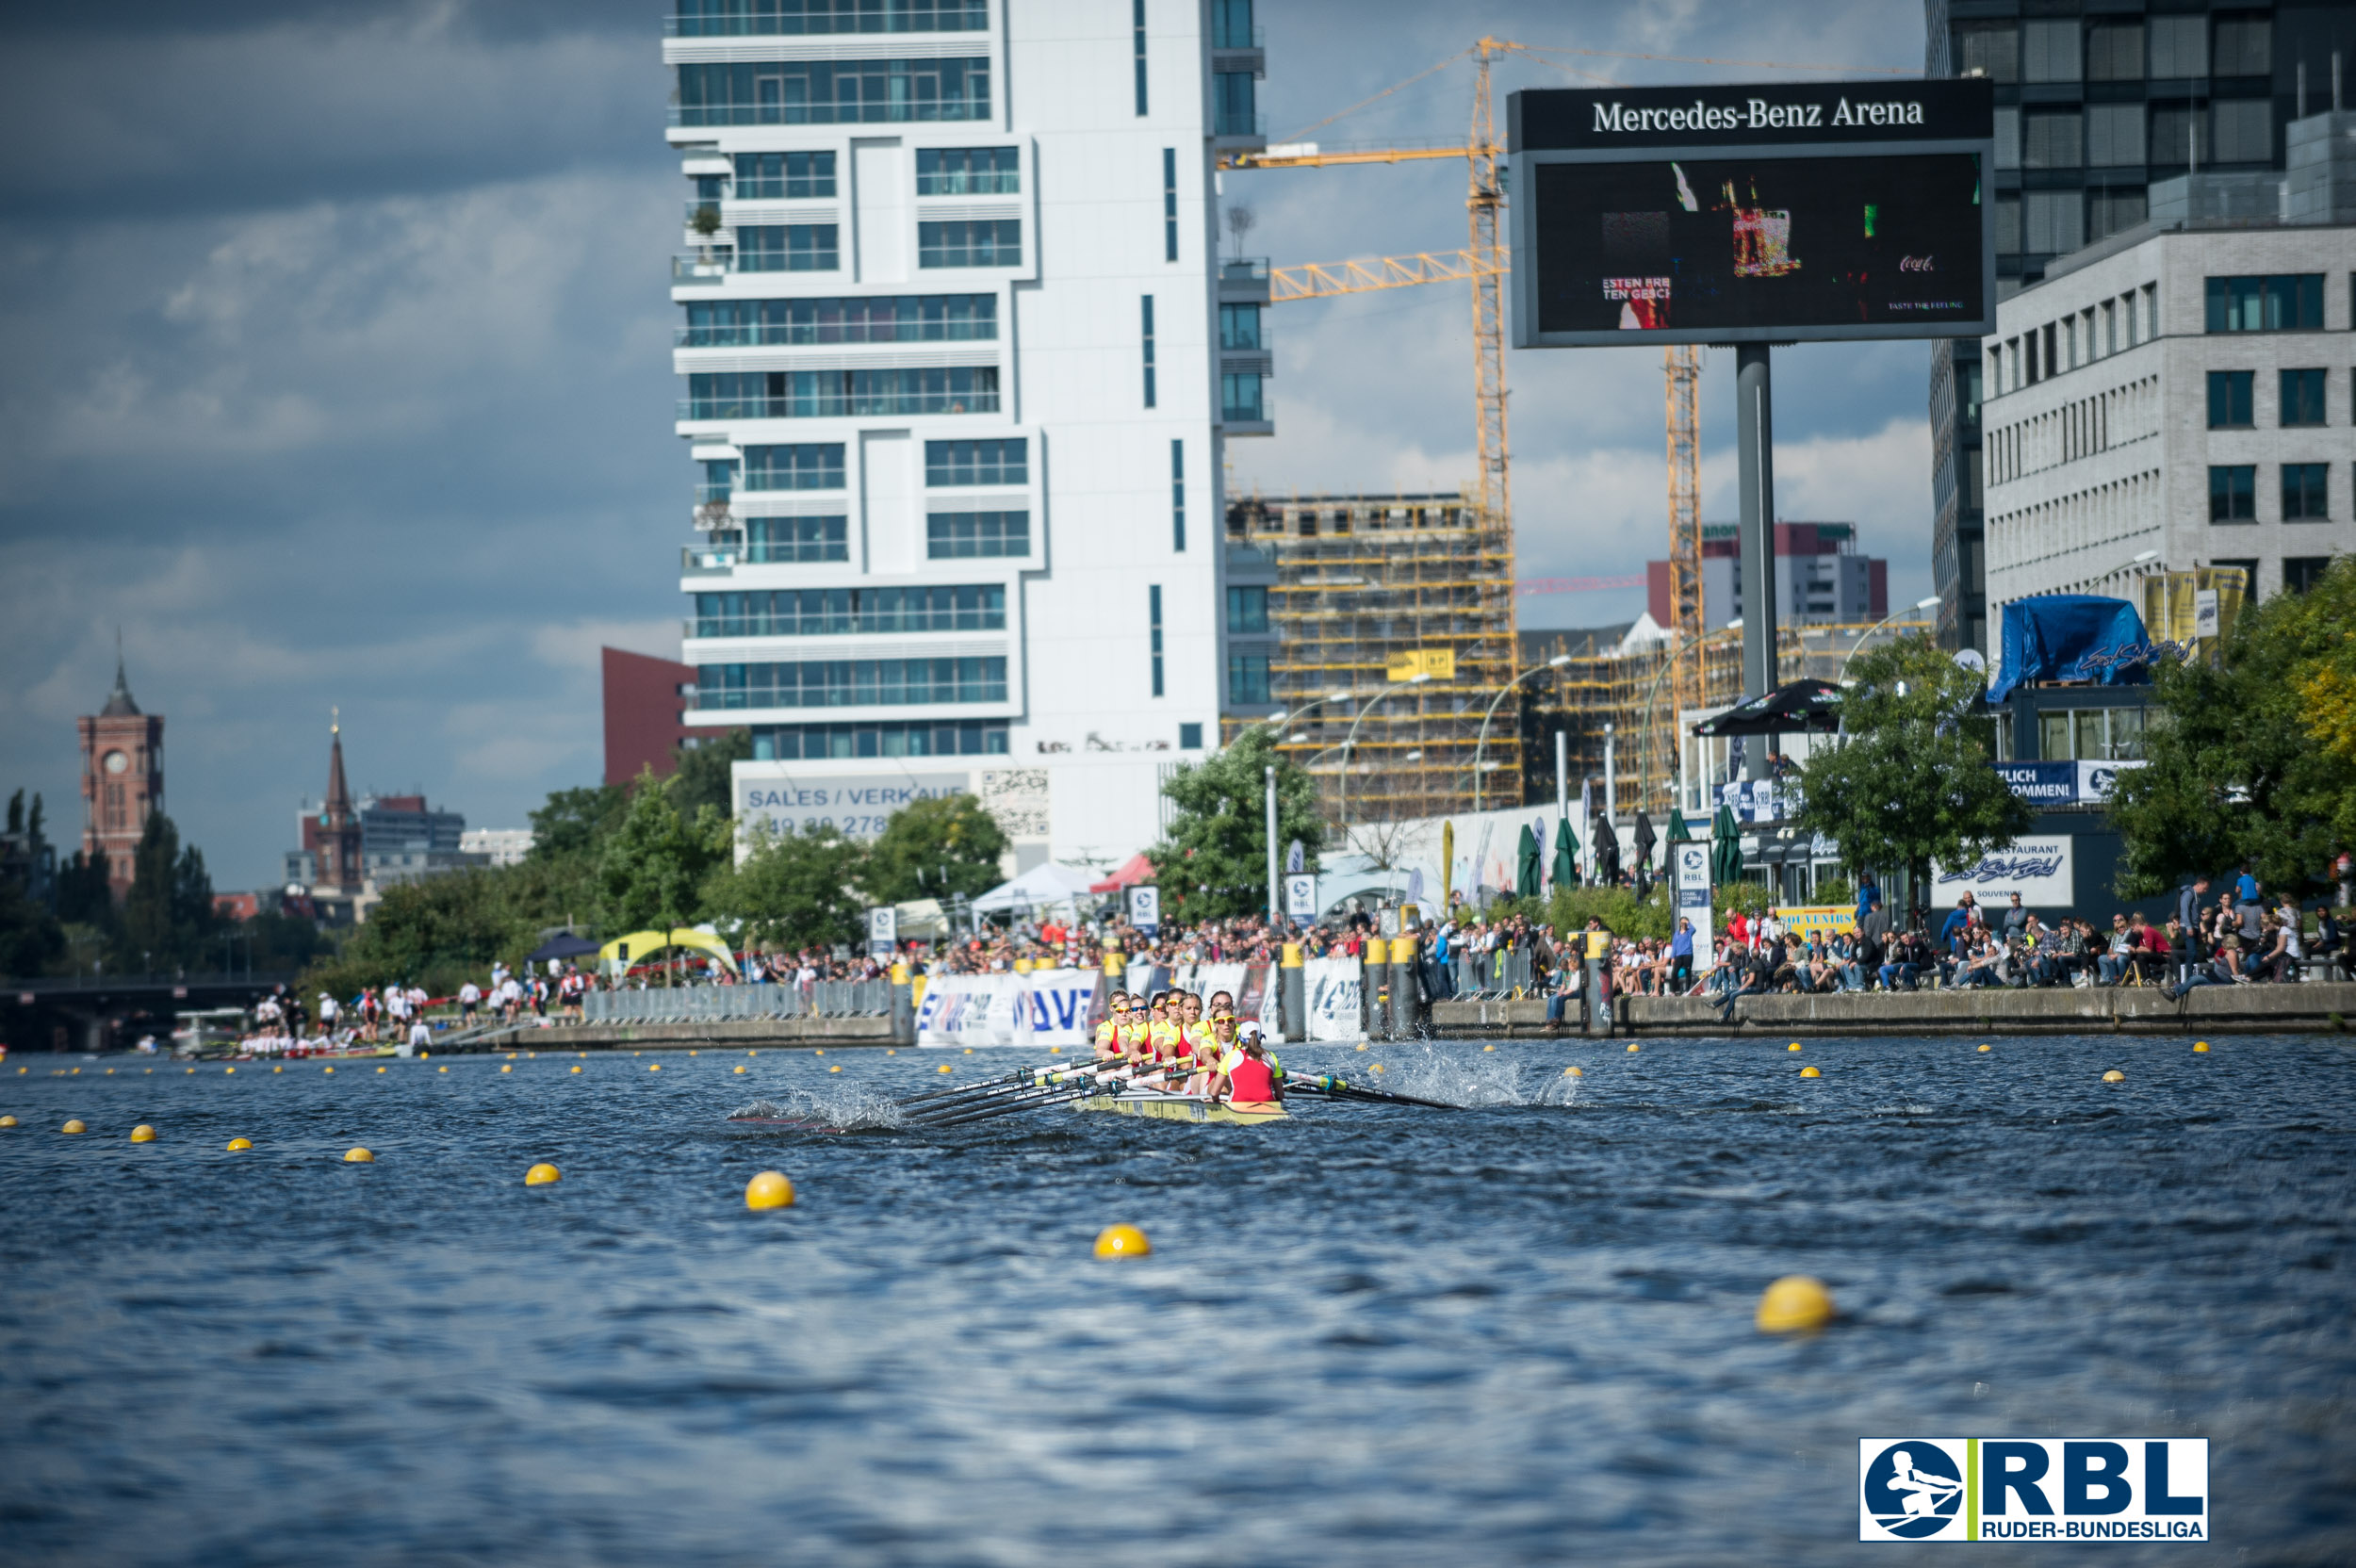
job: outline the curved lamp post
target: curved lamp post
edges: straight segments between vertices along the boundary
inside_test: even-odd
[[[1361,706],[1340,747],[1342,754],[1339,825],[1346,837],[1348,825],[1348,781],[1350,754],[1359,727],[1368,712],[1391,694],[1405,687],[1427,683],[1433,678],[1427,670],[1399,681],[1389,684]]]
[[[1654,722],[1654,704],[1661,679],[1675,665],[1674,648],[1670,657],[1663,660],[1647,690],[1645,701],[1645,715],[1643,765],[1648,770],[1650,752],[1656,728]],[[1738,616],[1717,630],[1704,633],[1696,642],[1695,653],[1698,658],[1712,639],[1741,632],[1742,620]],[[1671,786],[1674,797],[1674,781]]]
[[[1834,685],[1839,686],[1844,681],[1847,665],[1873,633],[1894,621],[1904,611],[1893,612],[1867,629],[1853,645],[1838,669]],[[1910,609],[1916,612],[1937,609],[1942,601],[1937,595],[1917,601]]]
[[[1327,694],[1296,709],[1277,713],[1256,722],[1252,727],[1266,726],[1280,727],[1296,721],[1316,708],[1331,702],[1348,701],[1352,693],[1346,690]]]
[[[1497,708],[1514,686],[1530,676],[1553,669],[1560,669],[1571,662],[1571,656],[1562,654],[1515,675],[1503,686],[1488,707],[1478,736],[1474,764],[1474,797],[1473,809],[1477,814],[1481,808],[1481,791],[1486,734]]]

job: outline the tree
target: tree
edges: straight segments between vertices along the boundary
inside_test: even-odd
[[[201,850],[192,845],[182,848],[172,821],[159,810],[149,815],[135,855],[135,877],[123,910],[118,952],[121,964],[147,968],[203,966],[219,920],[213,906],[213,890]]]
[[[698,744],[674,747],[675,771],[668,784],[673,804],[684,819],[693,821],[702,807],[711,806],[726,818],[734,816],[731,764],[753,758],[751,731],[741,727],[720,735],[705,736]]]
[[[861,845],[827,825],[814,825],[803,831],[777,832],[768,822],[759,822],[749,833],[750,850],[741,864],[722,866],[711,875],[705,901],[716,915],[739,923],[744,944],[793,948],[856,940],[862,931],[864,901],[856,890],[866,857]]]
[[[2153,711],[2145,729],[2146,767],[2121,771],[2110,808],[2124,840],[2120,894],[2137,898],[2163,891],[2184,876],[2250,865],[2269,889],[2302,893],[2327,886],[2334,852],[2356,842],[2356,744],[2343,744],[2349,722],[2343,705],[2325,706],[2342,680],[2356,688],[2356,563],[2344,558],[2304,595],[2282,594],[2243,610],[2223,647],[2221,661],[2161,664],[2154,672]]]
[[[1802,769],[1803,804],[1795,825],[1832,840],[1849,869],[1905,868],[1923,886],[1932,861],[1963,864],[2008,843],[2035,822],[2035,808],[2014,793],[1995,771],[1972,714],[1982,695],[1982,678],[1918,634],[1857,657],[1855,681],[1841,700],[1847,743],[1814,753]]]
[[[1170,916],[1190,921],[1262,912],[1267,905],[1267,843],[1265,819],[1265,767],[1277,767],[1279,845],[1300,838],[1308,849],[1307,869],[1316,870],[1317,849],[1325,836],[1315,779],[1278,750],[1270,728],[1259,725],[1244,731],[1234,743],[1197,764],[1181,764],[1162,789],[1176,808],[1167,838],[1147,851]]]
[[[667,931],[694,921],[700,912],[702,888],[711,872],[731,854],[729,823],[709,805],[700,808],[693,822],[683,818],[670,801],[669,781],[654,779],[650,768],[640,775],[619,827],[606,840],[598,860],[598,880],[607,912],[621,930],[652,929]]]
[[[117,921],[106,858],[77,850],[60,865],[56,879],[57,914],[61,923],[79,924],[107,932]]]
[[[924,898],[974,897],[1002,882],[1001,863],[1009,841],[993,816],[972,795],[956,795],[915,800],[890,815],[882,833],[867,851],[861,884],[876,903],[895,903]]]

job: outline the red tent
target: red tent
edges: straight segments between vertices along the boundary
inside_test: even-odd
[[[1093,893],[1116,892],[1133,885],[1153,880],[1156,874],[1153,867],[1147,856],[1140,851],[1114,872],[1109,879],[1090,885],[1089,890]]]

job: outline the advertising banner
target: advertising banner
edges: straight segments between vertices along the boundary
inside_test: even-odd
[[[1820,935],[1828,940],[1836,934],[1851,929],[1855,923],[1855,909],[1848,906],[1777,906],[1774,912],[1791,936],[1804,941]]]
[[[2074,873],[2070,837],[2021,838],[2004,850],[1991,851],[1975,863],[1963,867],[1934,865],[1934,906],[1952,906],[1962,891],[1971,890],[1981,903],[2000,902],[2018,891],[2028,909],[2067,910],[2074,905]]]
[[[1089,1042],[1094,1023],[1102,1015],[1103,976],[1091,970],[1056,969],[1001,974],[929,976],[917,1008],[916,1027],[920,1047],[1009,1047],[1084,1046]]]
[[[1357,1041],[1365,1037],[1363,1004],[1363,969],[1359,958],[1306,958],[1303,963],[1307,1019],[1307,1038],[1312,1041]]]
[[[1992,764],[2013,792],[2021,798],[2045,806],[2097,804],[2108,800],[2121,773],[2147,765],[2140,759],[2101,761],[2017,761]]]
[[[1693,937],[1693,970],[1697,976],[1714,968],[1715,953],[1710,874],[1710,847],[1707,842],[1682,841],[1669,846],[1671,869],[1677,915],[1692,922]]]
[[[880,834],[891,814],[914,801],[970,793],[971,776],[966,773],[899,773],[830,776],[797,763],[739,762],[731,765],[739,829],[763,820],[781,834],[826,825],[852,838],[871,839]],[[740,832],[739,855],[744,853]]]
[[[2202,1542],[2210,1540],[2209,1440],[2202,1438],[2091,1437],[1903,1437],[1859,1439],[1859,1540],[1876,1542]]]

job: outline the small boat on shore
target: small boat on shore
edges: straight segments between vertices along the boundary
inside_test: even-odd
[[[1250,1125],[1288,1119],[1282,1102],[1215,1102],[1203,1097],[1151,1092],[1126,1092],[1088,1097],[1075,1102],[1075,1109],[1085,1112],[1101,1112],[1186,1122]]]

